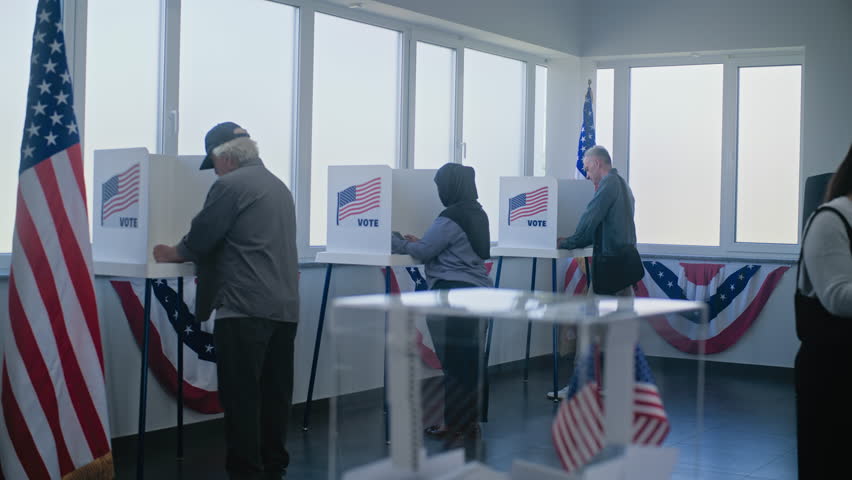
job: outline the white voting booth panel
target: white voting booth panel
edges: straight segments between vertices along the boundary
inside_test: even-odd
[[[554,249],[558,238],[572,235],[583,212],[594,194],[594,188],[591,182],[584,180],[565,180],[552,177],[500,177],[499,247]]]
[[[393,169],[387,166],[331,166],[328,172],[328,222],[327,253],[352,253],[382,255],[391,255],[391,235],[392,231],[422,236],[443,209],[439,199],[434,181],[435,170]]]
[[[143,265],[152,271],[157,269],[152,256],[153,247],[158,244],[175,245],[185,235],[194,216],[201,210],[208,191],[216,178],[212,170],[199,171],[202,156],[152,155],[144,148],[95,150],[94,157],[94,181],[93,257],[96,263],[118,265]]]

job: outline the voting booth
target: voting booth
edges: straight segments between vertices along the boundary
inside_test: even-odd
[[[594,185],[589,180],[565,180],[552,177],[500,177],[499,247],[534,248],[555,249],[557,238],[570,236],[574,233],[580,217],[594,194]]]
[[[188,231],[192,219],[202,208],[207,194],[216,177],[212,170],[199,171],[203,156],[151,155],[146,148],[124,148],[94,151],[93,259],[96,275],[145,279],[142,337],[139,341],[142,358],[140,365],[139,390],[140,394],[136,449],[137,461],[137,479],[144,476],[144,456],[147,410],[148,360],[150,334],[151,296],[154,279],[177,278],[177,297],[182,300],[184,278],[194,276],[194,266],[190,263],[156,263],[153,258],[153,249],[156,244],[176,245]],[[177,458],[183,457],[183,407],[182,382],[178,382],[177,405]],[[177,378],[183,378],[183,349],[184,333],[177,333]],[[177,314],[176,325],[186,321]]]
[[[150,154],[145,147],[121,149],[99,150],[94,151],[93,259],[98,264],[135,266],[132,271],[138,272],[143,265],[146,272],[168,267],[154,263],[152,252],[156,244],[176,245],[188,231],[192,218],[201,210],[207,194],[216,177],[212,170],[199,171],[203,156],[179,156]],[[140,276],[128,272],[126,276]]]
[[[443,209],[434,180],[435,170],[394,169],[387,166],[378,165],[374,166],[329,166],[328,185],[327,250],[318,256],[317,261],[339,263],[354,263],[349,261],[335,261],[335,254],[343,254],[342,260],[349,254],[358,254],[369,260],[368,256],[387,257],[391,255],[391,238],[392,232],[422,236]],[[381,261],[376,264],[389,265],[389,261]]]
[[[330,325],[335,393],[330,399],[329,477],[347,480],[436,479],[543,480],[669,480],[678,457],[697,458],[697,447],[670,448],[681,439],[702,434],[704,354],[698,352],[695,376],[672,383],[656,383],[653,366],[637,344],[640,323],[664,314],[679,314],[707,328],[707,303],[678,300],[618,297],[576,297],[539,291],[481,288],[411,292],[394,295],[368,295],[338,298],[332,303]],[[492,407],[494,420],[480,425],[477,413],[485,388],[481,355],[442,354],[454,344],[436,345],[437,360],[457,363],[445,365],[443,372],[427,361],[424,340],[440,317],[459,326],[465,322],[482,327],[485,318],[493,318],[496,324],[554,323],[573,326],[578,330],[578,360],[569,383],[570,391],[557,409],[506,394],[507,382],[493,382],[491,398],[501,398]],[[489,460],[495,450],[510,456],[499,463],[512,471],[498,471],[466,460]],[[458,428],[461,435],[437,437],[426,433],[424,428],[444,424]],[[669,412],[667,399],[686,396],[695,400],[694,407]],[[354,384],[355,376],[370,377],[375,388],[366,391]],[[512,361],[498,345],[493,352],[496,364]],[[515,379],[519,372],[502,369],[503,378]],[[538,442],[543,438],[552,438],[552,448],[543,448]],[[381,430],[374,427],[387,419],[387,439]],[[528,451],[518,447],[528,440],[537,444]],[[480,426],[481,433],[469,434],[472,424]],[[505,438],[505,430],[522,433]],[[386,323],[377,313],[387,315]]]

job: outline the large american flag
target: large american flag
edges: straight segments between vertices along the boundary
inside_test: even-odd
[[[583,160],[586,150],[596,145],[595,140],[595,132],[593,111],[592,102],[592,96],[591,81],[589,84],[585,97],[583,111],[583,119],[578,144],[577,158],[575,174],[575,179],[579,179],[586,178],[586,173],[583,164]]]
[[[381,198],[381,177],[378,177],[361,184],[350,186],[338,193],[337,218],[337,225],[343,220],[351,216],[361,214],[379,207]]]
[[[68,71],[59,0],[39,0],[35,22],[24,136],[22,141],[11,271],[9,281],[8,324],[0,326],[3,354],[0,387],[0,462],[6,479],[111,478],[113,470],[104,383],[103,356],[94,289],[82,155],[72,100],[71,76]]]
[[[588,353],[573,375],[565,403],[560,407],[552,426],[552,436],[557,455],[567,471],[572,472],[586,464],[591,460],[603,449],[605,441],[604,422],[604,406],[599,387],[599,369],[594,354]],[[649,366],[641,348],[637,345],[634,358],[635,382],[633,408],[633,434],[632,443],[640,445],[660,445],[669,433],[670,427],[664,407]]]
[[[125,170],[126,171],[112,177],[105,182],[102,187],[102,196],[101,225],[111,216],[115,214],[126,210],[132,206],[138,205],[139,199],[140,175],[140,164],[138,163]]]
[[[547,211],[548,205],[548,193],[549,189],[545,186],[535,190],[517,195],[509,199],[509,207],[508,224],[522,218],[533,216]]]

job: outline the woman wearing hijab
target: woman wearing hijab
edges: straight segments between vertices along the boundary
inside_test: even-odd
[[[436,172],[435,181],[442,204],[446,207],[421,240],[411,235],[392,237],[392,253],[407,254],[424,263],[426,277],[431,289],[436,290],[493,286],[484,263],[490,256],[489,218],[478,201],[474,168],[448,162]],[[484,333],[484,322],[479,319],[450,317],[428,320],[429,329],[444,372],[445,405],[444,410],[444,425],[432,425],[425,430],[427,434],[438,437],[474,437],[479,435],[481,350]]]

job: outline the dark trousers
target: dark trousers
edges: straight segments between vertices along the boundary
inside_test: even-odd
[[[427,320],[430,333],[444,373],[444,421],[450,430],[460,430],[468,428],[479,421],[482,401],[483,346],[485,323],[482,319],[458,317],[434,317]],[[433,290],[444,290],[460,288],[469,288],[475,286],[464,282],[448,281],[440,280],[434,285]]]
[[[842,346],[810,345],[803,343],[796,357],[795,372],[798,461],[799,479],[804,480],[830,478],[840,478],[845,475],[839,472],[847,471],[848,436],[852,426],[852,416],[849,409],[849,398],[847,394],[847,379],[844,374],[852,365],[852,355]]]
[[[226,468],[233,478],[260,478],[262,471],[279,472],[289,464],[289,455],[285,448],[287,425],[292,401],[294,346],[297,324],[256,318],[224,318],[217,320],[214,329],[219,395],[224,412],[227,449]]]

